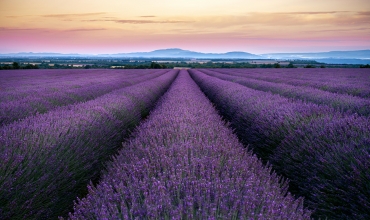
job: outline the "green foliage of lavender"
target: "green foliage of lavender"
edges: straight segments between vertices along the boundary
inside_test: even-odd
[[[0,126],[25,118],[25,117],[42,113],[55,109],[60,106],[88,101],[110,92],[114,90],[139,83],[145,80],[155,78],[167,71],[129,70],[130,71],[105,70],[48,70],[38,70],[36,71],[22,71],[0,72],[1,81],[0,82],[1,93],[0,104]]]
[[[310,212],[302,208],[303,198],[295,199],[287,191],[287,183],[269,169],[264,167],[258,159],[244,148],[232,131],[221,119],[217,112],[209,101],[190,77],[187,72],[182,71],[169,90],[164,96],[146,121],[140,125],[134,133],[133,138],[128,141],[120,152],[108,166],[108,170],[104,175],[102,180],[97,186],[89,185],[89,193],[86,198],[79,199],[75,205],[74,213],[68,216],[72,219],[310,219]]]
[[[217,106],[220,111],[231,123],[243,143],[250,146],[255,153],[265,161],[271,163],[278,173],[282,174],[290,179],[291,190],[298,195],[305,196],[307,205],[314,210],[313,217],[325,219],[370,219],[370,177],[369,173],[370,167],[370,146],[369,142],[370,134],[370,118],[348,114],[344,114],[326,106],[321,106],[296,100],[292,100],[266,92],[254,90],[238,84],[206,75],[196,70],[191,70],[191,75],[206,94]]]
[[[86,186],[90,180],[95,180],[98,176],[103,167],[103,163],[116,151],[122,139],[149,111],[157,100],[168,88],[177,75],[177,71],[174,70],[158,77],[132,86],[117,90],[90,101],[69,106],[39,115],[28,117],[21,121],[4,126],[0,128],[0,215],[2,219],[51,219],[65,214],[72,208],[74,199],[85,191]]]
[[[295,86],[287,84],[270,82],[266,81],[253,79],[246,77],[233,76],[228,73],[233,71],[221,71],[225,74],[221,74],[214,71],[204,70],[201,71],[207,74],[222,79],[234,82],[248,87],[254,89],[262,91],[271,92],[285,97],[314,103],[322,105],[327,105],[336,109],[342,112],[348,112],[366,116],[370,116],[370,100],[368,99],[346,94],[339,94],[321,90],[313,87]]]

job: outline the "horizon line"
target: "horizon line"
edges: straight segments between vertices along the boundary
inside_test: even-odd
[[[90,53],[70,52],[31,52],[33,51],[27,52],[16,52],[0,53],[1,55],[18,54],[50,54],[71,55],[89,55],[93,56],[104,55],[116,55],[120,54],[141,53],[147,53],[154,52],[160,50],[168,50],[175,49],[185,51],[200,53],[207,54],[221,54],[237,52],[242,53],[248,53],[254,55],[275,54],[302,54],[317,53],[338,52],[343,52],[364,51],[369,51],[370,49],[349,50],[335,50],[325,51],[305,52],[278,52],[258,53],[254,53],[243,51],[237,51],[217,52],[202,52],[185,49],[179,48],[163,48],[161,49],[157,49],[149,51],[140,51],[128,52],[108,53]]]

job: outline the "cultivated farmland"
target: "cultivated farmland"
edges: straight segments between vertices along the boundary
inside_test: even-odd
[[[71,219],[261,219],[370,219],[370,74],[369,70],[353,69],[194,69],[186,70],[48,70],[0,71],[0,219],[57,219],[58,216]]]

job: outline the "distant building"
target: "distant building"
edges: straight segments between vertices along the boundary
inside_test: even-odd
[[[249,63],[254,64],[274,64],[279,62],[275,60],[252,60],[250,61],[249,62]]]
[[[211,63],[216,64],[221,64],[219,63],[224,64],[233,64],[236,62],[232,61],[214,61]]]
[[[200,64],[204,64],[209,62],[212,60],[199,60],[193,59],[190,61],[186,61],[187,64],[197,63]]]
[[[72,66],[74,68],[82,68],[87,66],[91,66],[94,64],[71,64],[73,65],[69,65],[67,66]]]
[[[112,66],[109,68],[116,69],[122,69],[126,66]]]
[[[30,62],[32,63],[24,63],[22,64],[27,64],[35,66],[36,65],[41,65],[41,63],[36,63]]]
[[[181,61],[153,61],[151,62],[162,63],[181,63]]]

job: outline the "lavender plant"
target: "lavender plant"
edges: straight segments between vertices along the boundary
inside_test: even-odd
[[[325,106],[319,106],[315,104],[298,101],[293,102],[286,98],[266,92],[254,90],[236,83],[226,81],[213,77],[208,76],[205,74],[196,70],[191,70],[190,72],[193,78],[203,90],[206,94],[217,106],[220,112],[232,125],[238,134],[239,138],[245,145],[249,145],[262,160],[267,162],[271,154],[289,132],[289,131],[298,127],[304,123],[308,123],[318,116],[332,114],[334,110]]]
[[[230,82],[208,76],[196,70],[191,70],[191,75],[206,94],[218,107],[220,111],[231,123],[245,145],[249,145],[254,151],[259,156],[265,161],[272,164],[278,173],[290,178],[291,190],[297,194],[307,198],[306,204],[314,210],[313,217],[317,218],[342,219],[369,219],[370,184],[369,165],[369,152],[370,122],[369,118],[348,114],[342,114],[328,107],[292,100],[266,92],[258,91]]]
[[[317,217],[325,218],[327,216],[337,219],[370,219],[370,124],[370,120],[351,115],[342,117],[338,115],[328,115],[302,127],[288,135],[272,155],[271,162],[277,170],[288,175],[286,175],[294,184],[294,190],[305,196],[310,207],[317,210]]]
[[[234,69],[231,71],[227,71],[228,74],[262,80],[272,82],[282,83],[295,86],[313,87],[325,91],[356,96],[364,98],[370,98],[370,74],[369,70],[357,68],[340,69],[336,68],[318,69],[305,69],[299,68],[301,69]],[[225,72],[222,70],[214,70],[220,72]]]
[[[289,98],[297,99],[322,105],[327,105],[336,109],[342,112],[348,112],[366,116],[370,116],[370,100],[365,98],[344,94],[340,94],[324,91],[313,87],[293,86],[288,84],[276,83],[269,82],[260,80],[251,79],[247,77],[242,77],[234,76],[227,74],[222,74],[204,69],[201,71],[211,76],[230,81],[246,86],[250,88],[262,91],[271,92]]]
[[[0,180],[0,215],[2,219],[50,219],[67,213],[72,206],[72,202],[76,197],[84,194],[87,183],[91,180],[97,179],[105,161],[116,151],[123,138],[149,111],[158,98],[167,90],[177,74],[177,69],[160,76],[139,84],[114,91],[98,98],[87,102],[68,106],[42,115],[38,115],[4,126],[0,128]]]
[[[78,70],[74,69],[66,70],[50,70],[40,69],[38,70],[11,70],[10,72],[0,71],[1,80],[0,84],[3,96],[0,97],[0,102],[15,100],[22,98],[34,96],[32,95],[44,87],[49,88],[44,90],[44,92],[50,92],[54,90],[71,89],[75,88],[76,89],[92,85],[104,83],[108,83],[113,80],[121,80],[127,77],[128,78],[147,74],[141,71],[136,71],[136,73],[130,70],[112,70],[100,69]]]
[[[303,198],[296,199],[287,192],[287,182],[272,172],[270,168],[264,167],[258,159],[244,148],[232,131],[221,119],[217,112],[186,71],[182,71],[169,90],[162,98],[147,120],[136,129],[132,138],[123,147],[119,154],[107,165],[108,170],[103,176],[102,180],[97,186],[89,185],[89,193],[86,198],[78,199],[75,205],[74,212],[69,215],[70,219],[310,219],[310,212],[302,207]]]
[[[123,70],[119,71],[102,70],[78,71],[65,72],[65,70],[43,71],[39,70],[43,74],[35,74],[35,71],[30,70],[28,71],[16,71],[3,77],[0,84],[3,91],[1,91],[0,114],[0,126],[10,123],[17,120],[22,119],[28,116],[43,113],[55,109],[60,106],[91,100],[114,90],[139,83],[156,77],[167,72],[163,70],[150,73],[148,70],[139,72],[138,70],[134,71]],[[32,77],[26,77],[28,73]]]

